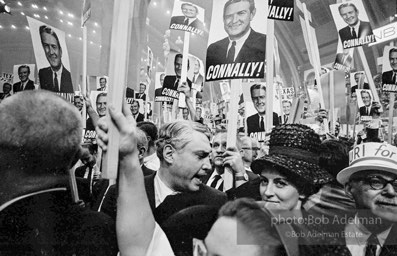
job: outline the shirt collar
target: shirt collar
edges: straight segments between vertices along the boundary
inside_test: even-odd
[[[154,181],[155,199],[155,206],[157,207],[164,201],[167,196],[172,195],[177,193],[166,185],[161,179],[159,174],[158,172],[155,176]]]
[[[352,252],[352,250],[357,251],[358,248],[358,250],[365,249],[368,238],[371,236],[371,232],[360,222],[360,218],[356,214],[353,221],[350,222],[346,225],[345,230],[346,234],[350,234],[346,236],[346,244],[350,251]],[[381,246],[383,246],[391,230],[392,226],[389,227],[389,228],[382,232],[376,235]],[[356,255],[353,252],[352,255]],[[355,234],[355,236],[353,235],[351,234]]]
[[[60,79],[63,69],[63,65],[61,65],[60,69],[57,71],[55,72],[52,68],[53,73],[56,73],[58,78],[59,79]]]
[[[350,32],[352,32],[352,29],[353,27],[356,33],[357,37],[359,37],[359,33],[358,35],[359,31],[360,21],[359,19],[357,23],[355,26],[350,26]]]
[[[242,47],[249,36],[251,32],[251,27],[248,32],[242,37],[236,40],[231,40],[229,37],[229,41],[228,52],[231,46],[233,41],[237,42],[236,43],[235,48],[235,56],[234,60],[235,60],[239,53]]]

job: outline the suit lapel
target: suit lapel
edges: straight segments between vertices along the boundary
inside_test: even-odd
[[[149,202],[152,212],[154,211],[155,207],[155,197],[154,184],[154,180],[156,173],[156,172],[151,175],[145,177],[144,180],[145,184],[146,192]]]

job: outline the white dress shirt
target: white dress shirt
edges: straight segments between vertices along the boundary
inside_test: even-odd
[[[234,61],[235,61],[241,49],[248,37],[251,32],[251,29],[249,29],[249,31],[241,38],[237,40],[231,40],[229,37],[229,44],[227,49],[227,53],[228,53],[231,46],[232,46],[232,42],[234,41],[236,42],[235,49]]]
[[[357,256],[365,256],[365,252],[368,238],[371,236],[371,232],[362,224],[361,224],[359,219],[357,215],[356,215],[353,222],[348,224],[345,226],[346,242],[347,247],[350,251],[352,255]],[[378,240],[381,246],[377,246],[376,256],[380,256],[381,248],[385,242],[386,239],[389,234],[391,227],[377,235]]]

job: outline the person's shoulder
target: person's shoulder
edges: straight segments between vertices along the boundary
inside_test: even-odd
[[[51,71],[51,67],[45,67],[43,68],[42,68],[39,70],[39,74],[44,73],[49,73],[47,72]]]
[[[382,76],[386,76],[392,74],[393,74],[393,70],[389,70],[391,71],[386,71],[382,73]]]
[[[226,194],[223,192],[219,190],[203,184],[202,185],[199,190],[202,194],[209,195],[212,200],[226,200],[227,198]]]
[[[257,116],[258,118],[258,114],[257,113],[252,115],[248,117],[247,118],[247,122],[250,120],[252,120],[256,118]]]
[[[175,22],[182,19],[184,20],[185,18],[185,16],[172,16],[171,19],[171,23]]]
[[[350,31],[350,30],[349,26],[346,26],[344,27],[339,30],[339,33],[345,33],[346,31]]]
[[[208,49],[212,49],[220,47],[224,47],[223,46],[228,44],[229,40],[228,37],[226,37],[213,43],[209,45]]]
[[[254,31],[256,30],[251,29],[251,33],[250,33],[249,37],[253,37],[259,39],[266,39],[266,35],[259,32]]]

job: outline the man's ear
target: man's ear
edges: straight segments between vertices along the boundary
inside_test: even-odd
[[[347,182],[349,183],[346,183],[344,189],[345,187],[345,192],[346,196],[350,198],[351,199],[355,199],[353,198],[353,194],[352,192],[353,188],[351,184],[351,182]]]
[[[138,158],[140,159],[144,158],[146,151],[145,147],[140,147],[139,150]]]
[[[165,161],[169,164],[172,164],[174,160],[173,158],[173,154],[175,150],[171,145],[168,144],[164,146],[163,153],[163,157]]]
[[[251,12],[250,17],[250,21],[252,21],[256,13],[256,8]]]

